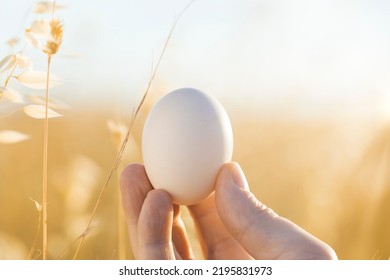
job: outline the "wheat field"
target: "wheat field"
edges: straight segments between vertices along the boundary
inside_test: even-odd
[[[133,259],[121,208],[118,180],[122,169],[131,162],[142,162],[141,145],[142,128],[147,115],[157,98],[178,87],[195,87],[214,95],[225,105],[233,126],[234,142],[233,160],[240,164],[256,197],[280,215],[288,218],[333,247],[340,259],[390,259],[390,126],[388,112],[384,105],[388,100],[388,65],[378,46],[370,45],[351,50],[361,42],[382,42],[382,32],[358,13],[366,13],[366,7],[361,5],[349,15],[342,7],[334,14],[335,25],[325,25],[314,18],[303,18],[314,22],[313,26],[299,20],[285,5],[293,5],[288,1],[280,4],[218,2],[208,5],[191,1],[182,6],[174,1],[168,5],[156,0],[146,4],[118,2],[108,7],[104,2],[94,1],[77,5],[40,0],[29,6],[8,1],[9,19],[20,13],[20,21],[0,25],[9,38],[0,36],[4,44],[0,46],[0,259]],[[202,258],[193,223],[184,206],[183,215],[196,256]],[[170,13],[164,20],[157,9],[148,6],[167,9],[175,15],[173,23]],[[349,20],[357,20],[365,29],[350,29]],[[321,18],[323,6],[309,6]],[[131,126],[128,142],[122,154],[121,146]],[[118,12],[131,13],[125,22]],[[155,18],[155,23],[143,18],[143,13]],[[345,31],[350,32],[352,41],[344,40]],[[303,2],[295,6],[297,12],[307,5]],[[149,42],[154,48],[151,55],[144,50],[150,47]],[[333,11],[336,2],[325,7]],[[328,45],[321,49],[323,39]]]
[[[375,126],[369,123],[365,125],[354,125],[350,122],[312,121],[295,121],[272,118],[247,118],[234,113],[231,117],[234,134],[234,160],[240,163],[247,177],[252,190],[259,199],[280,214],[288,218],[331,245],[341,259],[388,259],[390,254],[390,229],[389,216],[390,210],[389,145],[389,127],[384,124]],[[106,122],[112,117],[112,111],[92,110],[71,110],[65,117],[51,121],[49,157],[48,242],[50,258],[71,259],[75,249],[75,240],[85,229],[87,221],[116,154],[116,148]],[[26,259],[32,247],[37,230],[39,214],[32,199],[39,201],[41,196],[42,164],[42,122],[18,115],[1,122],[0,128],[7,126],[28,133],[33,137],[28,141],[12,145],[0,145],[0,201],[0,259]],[[84,259],[118,259],[118,227],[117,223],[118,187],[116,176],[110,182],[99,206],[91,228],[77,258]],[[126,149],[118,173],[126,163],[143,161],[140,152],[140,140],[145,111],[136,122],[133,135]],[[191,242],[196,245],[196,237],[189,217],[184,211],[185,219],[191,233]],[[31,258],[40,258],[41,239],[39,235]],[[126,242],[126,258],[132,258],[131,250]]]

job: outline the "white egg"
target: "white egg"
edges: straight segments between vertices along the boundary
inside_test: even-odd
[[[142,138],[142,152],[146,172],[150,181],[155,189],[163,189],[170,194],[175,204],[190,205],[196,204],[209,196],[213,191],[218,172],[224,163],[231,161],[233,149],[233,138],[231,124],[228,116],[221,104],[215,99],[198,90],[191,88],[183,88],[171,92],[160,99],[151,110],[145,123]]]

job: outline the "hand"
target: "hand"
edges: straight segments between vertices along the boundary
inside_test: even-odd
[[[216,180],[215,193],[199,204],[188,207],[197,229],[204,257],[208,259],[338,259],[332,248],[288,220],[279,216],[259,201],[255,197],[250,191],[243,172],[237,163],[227,163],[221,169]],[[172,204],[169,194],[162,190],[154,190],[148,179],[143,164],[131,164],[122,172],[121,181],[122,201],[127,221],[130,240],[134,255],[138,259],[194,259],[185,227],[180,215],[180,206]]]

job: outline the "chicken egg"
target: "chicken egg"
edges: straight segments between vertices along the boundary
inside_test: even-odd
[[[214,98],[196,89],[190,88],[182,88],[173,91],[162,97],[154,106],[147,117],[142,134],[142,154],[145,168],[148,178],[155,189],[163,189],[170,194],[174,204],[189,205],[196,204],[208,197],[213,191],[218,172],[224,163],[231,161],[233,150],[233,137],[231,124],[228,115],[220,103]]]

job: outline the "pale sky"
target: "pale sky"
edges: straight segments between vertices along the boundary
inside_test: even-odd
[[[182,17],[172,37],[155,83],[168,91],[181,87],[193,87],[198,88],[216,97],[230,110],[240,110],[269,113],[287,110],[295,111],[305,117],[311,116],[376,115],[390,117],[390,1],[384,0],[278,0],[196,0]],[[62,87],[55,90],[56,98],[82,100],[109,100],[133,106],[140,97],[149,77],[152,63],[156,61],[175,18],[188,1],[170,0],[163,1],[155,0],[132,1],[118,0],[56,1],[69,7],[64,10],[58,11],[57,15],[65,21],[65,35],[62,50],[78,54],[76,58],[57,57],[53,62],[53,71],[67,81]],[[0,57],[4,57],[9,52],[4,42],[12,36],[20,36],[24,27],[40,16],[29,13],[29,8],[36,1],[26,0],[0,0]],[[35,68],[44,69],[44,59],[41,54],[28,48],[25,53],[34,57]]]

